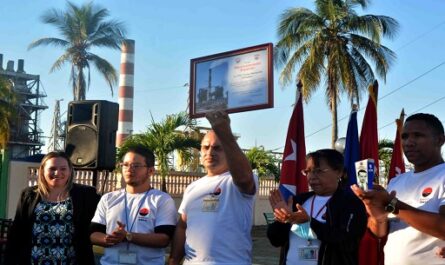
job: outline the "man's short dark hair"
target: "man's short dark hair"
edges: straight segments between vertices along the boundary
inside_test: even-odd
[[[130,152],[135,153],[144,157],[146,165],[149,167],[154,167],[155,161],[155,157],[152,151],[146,147],[142,146],[136,146],[134,147],[129,147],[125,153],[126,154]]]
[[[415,120],[424,121],[428,127],[430,127],[436,134],[440,135],[444,135],[444,128],[441,121],[435,116],[431,114],[423,113],[417,113],[410,116],[406,119],[406,123],[407,122]]]

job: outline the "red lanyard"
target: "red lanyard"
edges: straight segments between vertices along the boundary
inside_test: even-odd
[[[322,212],[322,210],[326,208],[327,202],[323,205],[324,206],[320,208],[320,209],[314,217],[313,214],[314,203],[316,195],[314,195],[313,199],[312,197],[311,207],[310,216],[311,218],[315,218],[316,219],[321,212]]]

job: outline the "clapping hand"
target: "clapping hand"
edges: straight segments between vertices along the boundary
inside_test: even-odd
[[[269,197],[269,201],[274,213],[275,220],[280,221],[278,222],[286,223],[290,216],[292,212],[292,197],[290,196],[287,202],[285,202],[279,190],[275,189],[276,190],[271,190]]]
[[[293,213],[292,207],[293,199],[291,195],[286,202],[283,198],[279,190],[272,190],[270,193],[269,200],[272,208],[273,208],[275,220],[284,223],[293,223],[298,224],[307,222],[310,218],[305,210],[300,204],[296,204],[297,211]]]
[[[105,244],[109,246],[112,246],[117,244],[123,241],[124,240],[127,233],[127,232],[125,229],[125,224],[124,224],[119,221],[117,221],[118,226],[111,234],[107,234],[105,237]]]
[[[310,218],[306,211],[300,204],[296,204],[297,211],[292,213],[288,220],[290,223],[295,224],[299,224],[307,222],[311,219]]]

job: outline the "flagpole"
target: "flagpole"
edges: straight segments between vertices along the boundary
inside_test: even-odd
[[[405,172],[405,165],[403,157],[403,152],[401,142],[401,135],[405,116],[404,109],[402,109],[402,110],[399,117],[400,118],[395,120],[396,124],[396,137],[394,141],[393,150],[390,165],[388,172],[387,179],[387,184],[393,178],[400,174]]]
[[[301,92],[303,87],[301,80],[299,80],[297,84],[296,97],[295,101],[294,106],[296,106],[298,101],[301,96]]]

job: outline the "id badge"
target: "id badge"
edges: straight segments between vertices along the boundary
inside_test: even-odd
[[[317,261],[318,257],[318,247],[312,246],[305,246],[307,247],[302,247],[298,248],[299,253],[298,254],[300,260]]]
[[[202,212],[215,212],[218,210],[219,200],[218,198],[210,196],[203,198]]]
[[[120,249],[118,258],[119,264],[137,264],[137,253],[133,251],[121,250]]]

